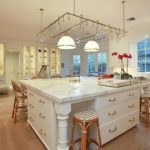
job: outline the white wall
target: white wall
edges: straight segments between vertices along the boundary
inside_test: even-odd
[[[120,54],[126,53],[130,53],[129,41],[128,36],[128,35],[126,36],[120,40],[115,39],[109,40],[109,62],[110,70],[112,70],[112,72],[120,71],[121,61],[117,59],[117,58],[116,56],[112,56],[112,52],[116,52]]]

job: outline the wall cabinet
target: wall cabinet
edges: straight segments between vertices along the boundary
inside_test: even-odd
[[[36,72],[36,48],[34,47],[24,47],[23,50],[23,65],[21,65],[21,67],[23,66],[22,75],[27,77],[28,76],[34,76]]]
[[[28,47],[24,46],[21,59],[22,61],[23,59],[23,65],[21,60],[21,65],[21,74],[20,78],[23,79],[27,79],[31,78],[37,74],[40,70],[43,64],[44,65],[48,65],[48,76],[51,75],[60,74],[61,55],[61,54],[59,49],[37,48],[33,47]]]
[[[60,70],[61,58],[61,54],[59,49],[51,49],[50,52],[49,56],[50,54],[49,58],[50,57],[49,61],[50,67],[50,74],[52,75],[56,74],[60,74]]]
[[[2,44],[0,44],[0,80],[4,80],[4,74],[5,70],[4,67],[5,69],[4,60],[4,55],[5,57],[4,52],[4,45]]]

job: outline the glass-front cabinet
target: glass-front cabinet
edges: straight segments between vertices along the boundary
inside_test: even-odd
[[[23,51],[23,76],[24,76],[28,77],[29,75],[31,77],[35,75],[36,73],[36,48],[34,47],[28,47],[24,46]]]
[[[37,61],[38,59],[37,64],[37,69],[38,67],[37,71],[38,69],[38,73],[42,67],[42,65],[49,65],[48,62],[49,64],[48,58],[49,60],[48,54],[49,56],[49,50],[46,48],[38,48],[37,53]]]
[[[37,74],[36,73],[36,48],[34,47],[30,47],[30,73],[33,75]]]
[[[61,53],[59,49],[51,49],[50,52],[50,56],[48,57],[50,57],[49,61],[50,65],[50,74],[52,75],[56,74],[60,74],[60,70],[61,58]]]
[[[4,64],[4,44],[1,44],[0,42],[0,80],[4,80],[4,67],[5,69]]]
[[[23,60],[23,66],[21,65],[22,68],[21,79],[28,79],[33,77],[36,76],[42,67],[42,65],[48,65],[48,71],[47,75],[49,76],[50,75],[60,74],[61,60],[61,54],[59,49],[52,49],[37,47],[39,48],[34,47],[30,47],[24,46],[23,51],[23,53],[21,61]]]

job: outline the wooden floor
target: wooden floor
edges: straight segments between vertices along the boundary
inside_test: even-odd
[[[12,119],[11,118],[11,112],[13,104],[13,97],[11,96],[0,96],[0,150],[45,150],[45,148],[32,130],[24,120],[20,120],[15,124],[14,124]],[[103,146],[103,150],[150,150],[150,128],[143,127],[145,126],[143,125],[136,126],[138,127],[132,129],[120,136],[116,139]]]

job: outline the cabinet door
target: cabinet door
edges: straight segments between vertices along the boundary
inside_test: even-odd
[[[37,55],[38,64],[37,65],[37,71],[39,72],[42,67],[43,63],[43,52],[42,48],[38,48]]]
[[[30,52],[29,47],[24,46],[23,51],[23,75],[30,75]]]
[[[56,74],[60,74],[60,64],[61,54],[59,49],[51,49],[50,52],[50,71],[51,75]]]
[[[49,65],[48,58],[48,52],[49,52],[47,48],[44,48],[43,55],[43,65]]]
[[[2,44],[0,44],[0,80],[4,80],[4,45]]]
[[[36,71],[36,48],[34,47],[30,47],[30,71],[33,77],[35,75]]]

